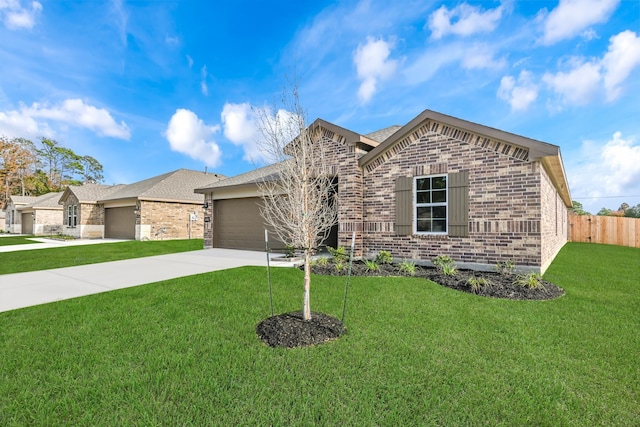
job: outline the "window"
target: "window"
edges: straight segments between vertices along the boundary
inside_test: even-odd
[[[77,223],[77,205],[68,205],[67,220],[67,225],[70,227],[76,227]]]
[[[448,205],[447,175],[434,175],[436,176],[418,177],[415,178],[415,197],[414,201],[415,207],[415,233],[447,233]]]

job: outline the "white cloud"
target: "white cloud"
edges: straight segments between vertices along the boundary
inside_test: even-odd
[[[190,68],[192,67],[194,62],[191,56],[190,55],[186,55],[187,61],[189,65],[189,69]]]
[[[549,45],[558,42],[562,40],[571,38],[581,33],[591,25],[606,22],[617,7],[620,0],[560,0],[559,5],[546,16],[543,16],[544,33],[541,40],[542,44]]]
[[[607,52],[602,59],[602,63],[604,75],[604,85],[607,95],[608,101],[615,100],[620,95],[621,91],[620,86],[630,74],[632,70],[640,65],[640,39],[636,33],[627,30],[610,38],[610,44]]]
[[[283,146],[299,135],[297,126],[300,122],[299,117],[284,109],[279,109],[274,115],[274,110],[268,107],[252,107],[249,103],[235,104],[226,103],[221,114],[225,137],[236,145],[242,146],[244,153],[243,160],[254,163],[270,163],[277,159],[271,158],[270,153],[271,148],[265,140],[265,135],[261,129],[264,125],[265,130],[277,128],[278,145]]]
[[[260,132],[259,132],[256,113],[248,103],[234,104],[226,103],[223,108],[221,115],[224,131],[224,136],[234,144],[243,147],[244,153],[243,159],[250,162],[258,162],[264,160],[259,144]]]
[[[526,70],[522,70],[517,81],[511,76],[504,76],[501,80],[500,86],[497,93],[498,97],[508,102],[510,104],[512,111],[523,111],[527,109],[531,103],[535,101],[538,95],[538,86],[532,82],[532,73]]]
[[[177,109],[169,121],[167,129],[164,134],[168,141],[172,150],[178,152],[185,154],[194,159],[201,161],[210,167],[217,167],[220,163],[222,154],[218,145],[211,137],[220,131],[220,126],[216,125],[212,126],[206,125],[196,114],[189,110],[183,109]]]
[[[0,0],[0,16],[6,27],[11,30],[24,29],[31,29],[35,25],[35,21],[43,9],[42,4],[37,1],[33,1],[27,6],[23,7],[20,0]]]
[[[572,62],[578,62],[572,69],[567,72],[559,72],[555,74],[547,73],[543,75],[542,79],[556,94],[561,100],[562,104],[570,104],[585,105],[591,101],[599,91],[601,78],[600,69],[599,64],[592,62],[582,62],[576,60]]]
[[[385,41],[381,39],[375,39],[371,37],[367,37],[367,43],[363,45],[361,43],[354,54],[353,59],[357,72],[358,78],[362,81],[358,93],[358,97],[362,103],[368,102],[373,96],[377,90],[377,86],[379,82],[392,76],[396,70],[398,64],[398,60],[389,59],[393,43]]]
[[[603,205],[601,200],[587,198],[598,198],[616,196],[635,195],[640,194],[640,145],[636,143],[632,137],[624,138],[620,131],[613,133],[612,138],[603,145],[593,141],[584,141],[578,156],[573,156],[581,160],[567,164],[567,174],[569,179],[572,195],[585,198],[585,205],[589,204],[589,209],[594,213]]]
[[[208,92],[207,77],[208,76],[207,69],[206,65],[201,68],[201,84],[200,82],[201,87],[201,91],[203,95],[208,96]]]
[[[467,69],[498,69],[502,68],[506,65],[506,61],[502,58],[497,60],[494,57],[494,52],[486,45],[481,45],[477,44],[467,48],[465,53],[461,56],[462,66]]]
[[[555,93],[560,100],[561,104],[571,104],[584,105],[595,99],[598,95],[605,97],[607,101],[614,101],[622,94],[622,85],[634,69],[640,66],[640,37],[634,32],[628,30],[611,37],[607,53],[601,59],[593,58],[587,61],[583,58],[571,58],[568,62],[568,69],[554,74],[548,72],[541,78]]]
[[[128,140],[131,135],[129,129],[125,122],[116,123],[112,116],[107,110],[86,104],[80,99],[67,99],[58,105],[51,107],[34,102],[31,106],[21,105],[20,109],[0,113],[0,134],[4,131],[8,133],[20,133],[16,136],[32,135],[36,133],[51,134],[51,129],[47,119],[78,127],[89,129],[102,136],[106,136]]]
[[[480,7],[470,5],[466,3],[463,3],[450,10],[444,5],[430,15],[428,21],[427,26],[432,32],[431,37],[434,39],[439,39],[449,34],[464,36],[469,36],[477,33],[486,32],[490,32],[494,30],[502,16],[503,10],[502,6],[489,10],[483,12]]]

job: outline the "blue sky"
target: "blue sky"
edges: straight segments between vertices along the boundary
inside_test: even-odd
[[[640,0],[486,1],[281,1],[53,1],[0,0],[0,136],[50,137],[80,154],[93,156],[104,165],[106,183],[130,183],[180,168],[215,171],[230,176],[252,169],[259,158],[254,110],[274,104],[289,76],[295,75],[309,122],[318,117],[363,134],[396,124],[403,125],[426,108],[560,146],[573,197],[595,214],[602,206],[617,208],[623,200],[634,206],[640,199]]]

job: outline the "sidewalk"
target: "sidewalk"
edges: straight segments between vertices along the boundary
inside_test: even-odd
[[[205,249],[194,251],[72,267],[31,272],[0,275],[0,312],[103,292],[146,284],[186,276],[244,266],[266,266],[267,261],[266,254],[261,252],[221,249]],[[271,261],[270,265],[276,267],[293,267],[294,263]]]
[[[127,240],[115,239],[84,239],[62,240],[33,237],[28,239],[39,243],[34,243],[15,245],[0,246],[0,253],[7,252],[52,248],[83,245],[110,243],[122,242]],[[17,236],[15,235],[5,235],[8,236]]]

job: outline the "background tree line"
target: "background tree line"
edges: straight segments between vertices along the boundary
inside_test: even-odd
[[[599,216],[614,216],[621,217],[640,218],[640,204],[635,206],[631,206],[626,203],[622,203],[619,208],[615,210],[604,207],[596,214]],[[573,206],[572,211],[579,215],[592,215],[583,209],[583,205],[579,202],[573,200]]]
[[[102,164],[92,157],[87,155],[80,155],[68,148],[61,146],[57,141],[47,138],[40,138],[36,143],[24,138],[9,138],[2,136],[0,140],[0,207],[4,207],[9,197],[13,195],[34,196],[60,191],[70,185],[78,185],[89,182],[96,183],[102,182],[104,178]]]

